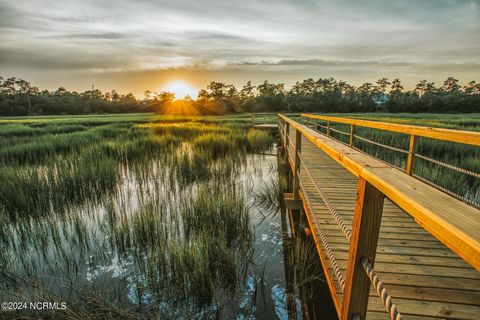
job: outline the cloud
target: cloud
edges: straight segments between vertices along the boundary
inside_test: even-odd
[[[325,60],[319,59],[297,60],[295,59],[291,60],[283,59],[275,62],[263,60],[259,62],[239,62],[234,65],[256,66],[254,65],[269,66],[383,66],[406,67],[411,67],[417,64],[406,62],[390,62],[368,61],[360,61],[338,60]]]
[[[66,34],[61,34],[53,36],[48,36],[51,38],[56,38],[75,39],[96,40],[111,40],[124,39],[128,39],[128,35],[120,33],[110,32],[105,32],[101,33],[88,33]]]
[[[208,75],[231,80],[233,76],[278,77],[279,82],[315,75],[337,76],[354,80],[387,74],[402,78],[439,77],[453,71],[473,78],[479,74],[480,52],[480,9],[477,1],[471,0],[376,1],[358,0],[321,0],[295,1],[291,0],[237,1],[206,0],[202,1],[179,0],[175,1],[77,0],[1,0],[0,5],[0,73],[36,77],[46,84],[49,80],[39,74],[61,75],[63,81],[68,82],[70,78],[63,75],[72,73],[95,77],[100,74],[126,75],[136,70],[150,73],[159,70],[162,75],[178,71],[199,74],[203,71],[206,82]],[[115,77],[109,77],[113,85]]]
[[[348,60],[325,60],[319,59],[297,60],[287,60],[272,61],[264,60],[257,62],[241,62],[230,64],[234,66],[265,66],[269,67],[282,66],[289,66],[294,67],[298,66],[331,67],[358,68],[359,67],[390,68],[405,68],[438,69],[443,69],[472,70],[480,70],[480,62],[456,63],[426,63],[404,62],[373,61],[365,60],[356,61]]]

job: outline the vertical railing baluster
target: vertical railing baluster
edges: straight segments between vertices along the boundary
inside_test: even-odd
[[[288,158],[289,156],[289,150],[288,152],[289,144],[289,124],[285,119],[284,121],[285,126],[284,124],[285,135],[284,139],[285,143],[285,153],[284,158],[285,156],[285,162],[288,166],[289,162]]]
[[[326,134],[328,136],[330,136],[330,121],[327,121],[327,125]]]
[[[407,163],[406,172],[408,175],[412,175],[413,171],[414,163],[415,162],[414,155],[416,139],[416,136],[412,134],[410,136],[409,146]]]
[[[294,199],[299,199],[299,185],[300,163],[301,141],[302,133],[297,129],[295,129],[296,134],[295,141],[295,148],[294,167],[294,171],[293,169],[294,176],[293,191],[293,195]]]
[[[349,142],[349,146],[352,147],[353,147],[354,138],[355,132],[355,126],[352,124],[351,123],[350,129]]]
[[[346,279],[342,307],[342,314],[341,319],[346,320],[355,319],[364,320],[366,314],[371,282],[364,270],[361,262],[363,257],[368,258],[372,266],[374,265],[383,209],[384,199],[383,193],[377,189],[363,178],[359,177],[357,189],[357,195],[353,219],[352,234],[350,242],[349,257],[346,273]]]

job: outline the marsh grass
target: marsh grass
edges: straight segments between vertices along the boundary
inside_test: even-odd
[[[318,263],[319,259],[314,242],[310,239],[305,239],[301,237],[297,237],[289,242],[287,247],[288,253],[288,257],[290,265],[295,266],[296,275],[297,275],[298,286],[303,289],[309,288],[312,283],[316,281],[323,281],[323,271],[321,265]],[[310,292],[308,293],[311,295],[314,293]]]
[[[0,126],[0,134],[10,138],[1,141],[0,162],[0,243],[4,249],[0,255],[0,298],[10,300],[10,291],[20,292],[25,296],[47,298],[50,293],[69,301],[69,310],[64,316],[72,318],[124,318],[181,317],[216,317],[225,303],[233,298],[240,288],[252,255],[253,230],[248,214],[245,185],[240,182],[240,173],[246,165],[247,151],[267,149],[271,140],[261,134],[250,138],[256,148],[248,147],[246,124],[230,124],[213,121],[203,123],[190,121],[155,123],[84,121],[63,124],[53,120],[47,123],[35,122]],[[162,301],[162,308],[152,307]],[[100,312],[95,307],[106,308]]]
[[[57,124],[40,126],[38,125],[16,124],[9,124],[0,126],[0,137],[5,138],[17,137],[34,136],[38,136],[50,134],[70,133],[80,131],[88,130],[90,128],[88,126],[79,124],[65,124],[55,125]]]
[[[273,214],[277,214],[281,210],[283,202],[283,193],[286,189],[286,184],[285,180],[279,177],[279,179],[273,179],[265,181],[254,192],[254,200],[257,206],[265,210],[265,213],[262,213],[265,217]]]
[[[273,141],[273,138],[271,134],[267,132],[262,130],[250,129],[248,132],[246,137],[248,144],[249,149],[254,152],[261,152],[272,145]]]
[[[170,134],[183,139],[191,139],[204,134],[226,134],[232,130],[225,126],[220,126],[208,124],[197,122],[181,122],[179,123],[162,123],[152,124],[140,125],[140,127],[149,128],[153,130],[155,134],[160,135]]]
[[[145,159],[151,159],[156,157],[160,158],[168,152],[171,152],[175,146],[176,146],[182,141],[173,135],[154,136],[155,135],[140,135],[123,142],[121,141],[116,141],[112,144],[104,146],[108,155],[110,155],[118,160],[124,161],[133,161]]]
[[[251,240],[251,236],[249,232],[244,232],[249,230],[249,221],[244,199],[242,195],[235,190],[235,185],[226,185],[221,188],[209,186],[202,186],[197,190],[195,200],[189,204],[185,202],[181,213],[183,222],[185,235],[186,239],[208,232],[210,235],[219,239],[224,239],[227,245],[231,247],[236,246],[242,246],[243,243],[250,244]],[[219,192],[213,197],[212,192]]]
[[[234,149],[235,145],[233,141],[229,139],[226,135],[222,134],[214,134],[210,133],[201,135],[195,138],[193,142],[193,146],[196,152],[202,152],[208,154],[211,158],[216,159],[223,157],[229,153]]]

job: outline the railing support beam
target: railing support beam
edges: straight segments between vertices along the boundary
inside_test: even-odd
[[[371,283],[363,268],[361,261],[363,257],[367,257],[372,265],[374,264],[381,222],[384,200],[384,195],[377,189],[363,178],[359,177],[357,189],[357,194],[353,220],[352,235],[350,242],[350,247],[343,301],[342,306],[342,314],[341,319],[346,320],[357,319],[364,320],[366,314]]]
[[[299,185],[300,163],[300,159],[301,145],[302,135],[300,131],[296,129],[295,132],[296,132],[295,141],[295,149],[294,166],[293,175],[294,173],[293,189],[293,193],[294,199],[299,199]]]
[[[303,205],[302,201],[299,199],[295,199],[293,194],[291,193],[284,193],[284,196],[283,196],[285,204],[285,207],[290,210],[298,210],[302,209]]]
[[[411,136],[410,134],[410,139],[409,146],[407,163],[406,172],[408,175],[412,175],[413,168],[414,164],[414,154],[415,148],[416,136],[412,134]]]
[[[289,146],[289,126],[290,126],[288,122],[284,121],[284,147],[285,155],[284,153],[285,161],[285,162],[288,166],[289,160],[288,161],[289,154],[288,148]]]
[[[352,124],[351,123],[350,129],[349,142],[349,146],[352,147],[353,147],[354,138],[355,132],[355,126]]]

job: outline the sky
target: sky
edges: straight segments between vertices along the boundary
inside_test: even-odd
[[[239,1],[217,0],[187,1],[129,0],[0,0],[0,77],[16,76],[26,79],[42,89],[52,90],[62,86],[70,90],[84,91],[94,86],[102,91],[115,89],[121,93],[132,92],[140,97],[145,90],[162,91],[173,83],[185,82],[193,88],[203,88],[211,81],[220,81],[241,86],[249,80],[256,84],[267,80],[286,84],[287,88],[296,82],[308,78],[333,77],[357,85],[384,77],[401,79],[408,89],[422,78],[440,84],[449,76],[455,76],[462,83],[480,79],[480,0],[405,0],[399,1],[373,0],[245,0]]]

